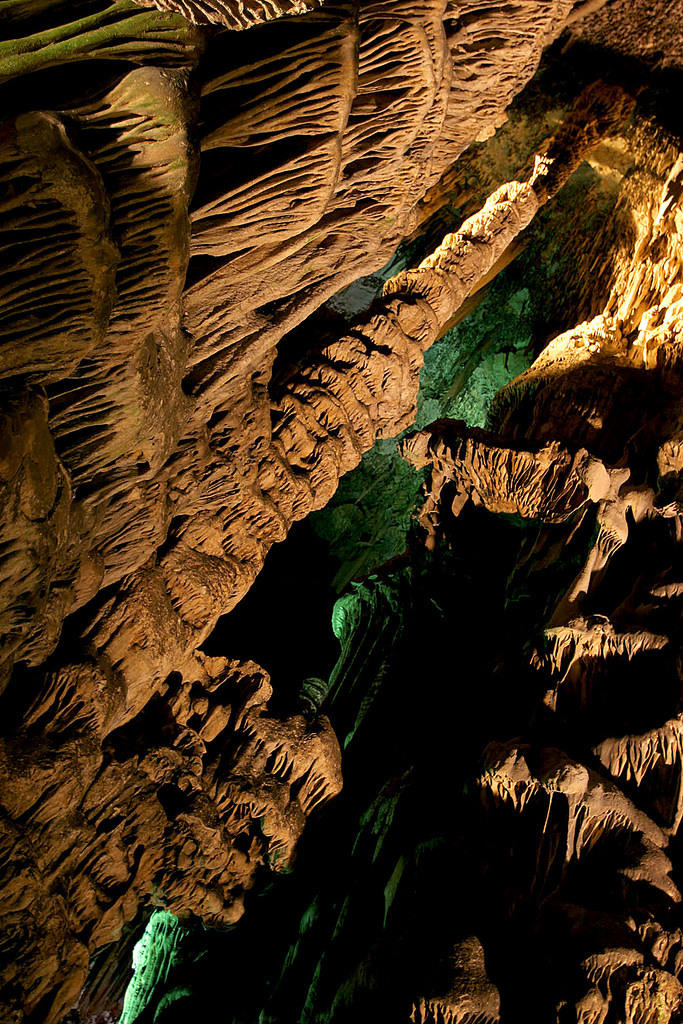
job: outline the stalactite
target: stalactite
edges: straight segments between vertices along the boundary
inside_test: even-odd
[[[546,121],[543,148],[512,180],[491,169],[489,199],[475,202],[431,254],[392,275],[368,310],[351,322],[306,320],[342,287],[382,265],[441,205],[458,156],[493,136],[513,98],[534,75],[545,47],[602,4],[404,1],[232,3],[227,0],[79,0],[74,4],[10,0],[0,50],[0,248],[7,270],[0,292],[0,590],[2,1011],[9,1019],[56,1024],[73,1010],[86,979],[104,999],[116,949],[129,948],[155,906],[123,1019],[133,1021],[182,967],[185,929],[191,920],[237,933],[248,893],[264,876],[292,870],[305,822],[341,793],[341,754],[328,709],[353,767],[349,801],[340,811],[359,831],[338,853],[339,889],[308,929],[324,945],[310,980],[294,946],[282,976],[299,994],[296,1017],[401,1014],[416,1021],[494,1024],[519,997],[495,939],[554,914],[572,937],[530,1007],[581,1020],[674,1021],[681,1008],[671,842],[681,817],[676,568],[683,511],[681,377],[681,142],[620,87],[595,81]],[[380,581],[359,585],[334,613],[343,655],[329,682],[308,679],[292,708],[257,664],[201,650],[219,620],[247,594],[272,546],[329,498],[375,443],[412,427],[424,354],[472,306],[587,156],[602,160],[607,139],[625,160],[607,236],[582,242],[576,257],[582,282],[571,309],[587,309],[586,320],[560,334],[493,402],[486,431],[440,421],[404,442],[403,453],[427,475],[427,496],[414,536],[429,539]],[[520,683],[519,705],[500,688],[495,736],[486,727],[481,672],[476,717],[449,676],[472,636],[485,649],[485,588],[464,548],[473,522],[490,525],[493,603],[510,594],[509,621],[529,629],[511,667],[508,619],[497,605],[486,664]],[[590,866],[598,861],[607,894],[601,948],[591,947]],[[641,681],[653,663],[659,673],[640,712],[638,687],[624,687],[617,716],[612,706],[619,672]],[[174,947],[160,976],[146,977],[157,927]],[[466,568],[473,605],[456,613],[450,570]],[[439,920],[441,856],[461,871],[446,888],[450,920]],[[423,629],[439,651],[434,674],[424,673],[415,652]],[[441,818],[461,813],[478,839],[474,854]],[[401,967],[386,1008],[382,1000],[394,956]],[[439,712],[443,685],[451,687],[453,722]],[[373,734],[382,755],[362,772]],[[500,861],[514,861],[510,883],[500,881]],[[637,562],[653,536],[653,566]],[[412,669],[407,686],[393,651]],[[630,557],[639,573],[624,589]]]

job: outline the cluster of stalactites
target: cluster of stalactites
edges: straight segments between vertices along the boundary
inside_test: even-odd
[[[635,210],[640,232],[633,253],[620,252],[615,277],[622,291],[610,296],[607,311],[552,340],[530,368],[500,392],[490,409],[490,431],[467,429],[463,423],[440,421],[404,442],[404,455],[417,466],[429,468],[427,498],[420,517],[430,543],[461,543],[466,531],[452,528],[466,506],[532,521],[538,530],[528,564],[536,554],[541,568],[561,564],[564,546],[577,542],[579,526],[590,515],[583,565],[551,611],[528,661],[539,696],[534,740],[516,738],[489,744],[477,785],[488,831],[518,860],[532,897],[549,904],[578,949],[594,950],[595,938],[584,912],[573,905],[583,877],[589,887],[597,862],[605,865],[605,889],[615,883],[620,906],[602,910],[603,947],[573,965],[573,1019],[583,1022],[612,1019],[628,1022],[678,1020],[683,1004],[683,937],[669,915],[682,899],[674,880],[672,838],[680,829],[683,762],[680,704],[680,571],[683,516],[682,404],[683,348],[683,221],[680,208],[681,157],[667,151],[668,170],[660,193],[642,199],[654,212],[650,218]],[[457,1020],[458,1003],[436,998],[416,1006],[416,1020]],[[550,720],[553,739],[570,736],[572,755],[537,737]],[[510,916],[526,896],[502,881]],[[644,561],[637,544],[657,537],[656,555]],[[536,864],[525,864],[522,850],[527,839]],[[560,893],[571,878],[571,905]],[[629,552],[634,570],[623,576]],[[616,836],[622,860],[614,855]]]
[[[88,666],[72,666],[51,675],[26,711],[21,734],[0,744],[3,778],[2,799],[8,817],[3,820],[3,930],[12,937],[2,979],[0,1002],[6,1013],[29,1013],[41,1005],[42,1019],[57,1022],[75,1002],[86,976],[91,951],[118,940],[150,901],[183,919],[193,915],[217,928],[238,921],[258,867],[287,870],[308,814],[341,789],[340,751],[329,721],[323,716],[274,716],[267,706],[272,691],[267,675],[255,664],[198,659],[194,681],[168,680],[163,708],[121,729],[114,726],[125,717],[125,696],[113,678]]]

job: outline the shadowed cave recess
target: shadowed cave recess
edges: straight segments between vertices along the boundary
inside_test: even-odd
[[[683,1021],[683,708],[681,703],[683,546],[683,4],[678,0],[6,0],[0,17],[0,1024],[178,1024],[196,1019],[237,1024],[672,1024]]]

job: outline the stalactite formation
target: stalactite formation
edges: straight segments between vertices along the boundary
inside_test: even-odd
[[[680,821],[683,816],[680,617],[683,493],[683,133],[672,97],[681,83],[683,14],[675,5],[637,3],[631,24],[625,1],[328,0],[9,0],[0,34],[0,764],[0,1019],[17,1024],[169,1024],[197,1013],[245,1024],[377,1019],[425,1024],[674,1024],[683,1014]],[[355,580],[330,612],[341,651],[336,665],[292,687],[221,640],[224,621],[247,603],[273,544],[302,544],[297,525],[326,506],[378,442],[391,444],[412,499],[424,480],[403,554],[366,580]],[[523,278],[510,309],[521,310],[535,291],[536,325],[519,370],[507,372],[512,345],[495,329],[473,343],[443,387],[446,410],[488,352],[505,363],[474,424],[442,416],[415,425],[431,353],[447,349],[513,270]],[[283,606],[306,580],[274,579]],[[273,625],[261,617],[244,636],[253,647]],[[375,293],[354,308],[353,286]],[[232,965],[228,996],[221,963]]]

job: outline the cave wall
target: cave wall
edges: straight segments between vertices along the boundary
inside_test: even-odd
[[[571,265],[587,288],[572,300],[577,323],[585,306],[594,318],[553,345],[492,404],[490,427],[500,442],[466,434],[455,454],[442,455],[438,431],[409,442],[410,459],[424,468],[439,451],[423,519],[432,538],[439,533],[440,473],[477,507],[553,523],[576,514],[556,493],[565,462],[572,489],[600,508],[597,540],[557,622],[627,542],[631,521],[677,520],[680,432],[678,359],[680,162],[675,139],[614,83],[571,89],[556,120],[537,123],[519,149],[477,178],[450,168],[473,142],[483,146],[538,66],[544,48],[588,9],[569,0],[512,4],[235,5],[224,3],[33,3],[11,0],[0,49],[3,287],[0,294],[2,418],[0,577],[2,715],[2,1011],[11,1020],[58,1021],[79,1002],[90,1018],[121,1003],[116,951],[129,951],[151,907],[216,928],[239,922],[246,893],[268,873],[290,868],[307,816],[340,792],[342,729],[308,692],[294,709],[274,708],[271,681],[258,665],[201,650],[217,623],[248,592],[271,545],[284,539],[292,523],[323,507],[377,438],[393,438],[414,423],[423,358],[469,310],[463,308],[508,263],[525,231],[589,156],[621,176],[624,151],[630,167],[608,226],[576,251]],[[390,275],[377,298],[350,323],[327,315],[324,331],[308,319],[347,284],[386,265],[402,239],[435,227],[455,189],[461,215],[434,246]],[[658,408],[668,398],[645,445],[634,449],[634,483],[619,463],[625,442],[620,408],[641,409],[633,423]],[[662,512],[652,477],[653,463],[672,494]],[[535,481],[523,502],[515,490],[518,475]]]
[[[351,588],[336,604],[332,621],[341,649],[324,700],[343,749],[344,790],[308,827],[292,881],[272,886],[232,933],[204,944],[206,963],[196,962],[197,935],[186,935],[186,951],[158,992],[151,988],[140,1019],[169,1024],[189,1012],[208,1013],[218,1000],[217,965],[228,962],[235,977],[251,976],[230,1001],[232,1022],[397,1020],[427,1023],[677,1021],[683,1011],[680,884],[681,748],[681,378],[679,206],[680,144],[637,110],[620,135],[633,159],[611,214],[610,254],[598,285],[603,312],[560,334],[489,405],[486,429],[445,418],[405,437],[402,455],[427,474],[425,497],[407,555]],[[597,242],[588,232],[574,247],[577,264]],[[586,297],[579,279],[573,301]]]

